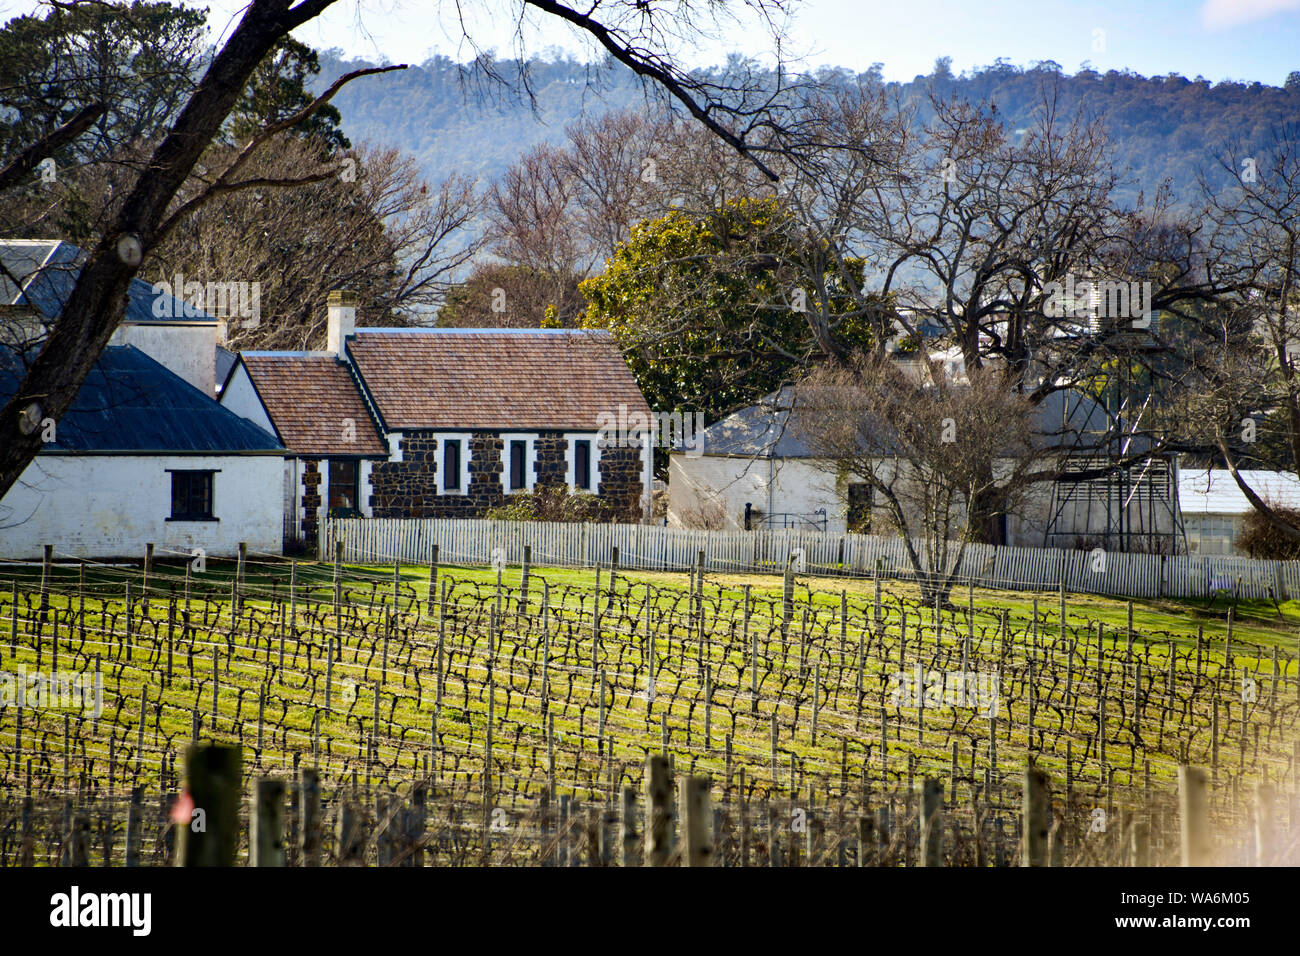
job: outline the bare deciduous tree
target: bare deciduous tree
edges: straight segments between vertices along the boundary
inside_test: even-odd
[[[276,135],[307,120],[349,80],[391,68],[357,71],[343,76],[307,107],[255,134],[202,194],[177,204],[177,196],[213,142],[269,51],[293,30],[321,14],[334,0],[252,0],[152,153],[142,173],[131,178],[121,205],[91,249],[55,328],[0,413],[0,496],[7,492],[41,448],[41,431],[32,424],[50,416],[57,421],[66,411],[124,315],[127,288],[148,253],[199,206],[217,196],[239,190],[308,184],[325,178],[310,176],[288,182],[260,177],[239,178],[253,155]],[[633,72],[657,84],[685,110],[739,152],[750,152],[745,138],[767,122],[752,89],[742,84],[723,89],[677,65],[674,58],[683,41],[698,36],[702,21],[713,21],[728,9],[724,3],[679,3],[666,10],[635,0],[598,0],[581,9],[551,0],[525,0],[526,7],[571,23]],[[777,28],[786,0],[756,0],[746,5]]]
[[[794,392],[789,428],[807,443],[814,457],[828,463],[836,472],[866,484],[872,495],[873,519],[882,518],[903,539],[910,564],[927,601],[944,600],[960,574],[967,545],[983,536],[979,523],[989,517],[982,507],[991,483],[997,486],[1004,513],[1014,511],[1034,470],[1044,466],[1032,440],[1032,408],[1024,397],[1007,390],[996,373],[975,371],[968,385],[956,386],[938,372],[925,381],[914,380],[888,358],[859,354],[846,361],[814,370]]]

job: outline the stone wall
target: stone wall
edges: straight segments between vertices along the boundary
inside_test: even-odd
[[[370,474],[370,503],[374,517],[423,517],[476,518],[508,501],[503,485],[505,439],[500,432],[475,432],[469,434],[469,487],[461,494],[437,494],[437,441],[432,431],[403,432],[400,444],[403,461],[376,462]],[[613,513],[639,515],[642,490],[640,452],[636,449],[607,448],[601,453],[598,494]],[[533,468],[536,488],[563,486],[566,480],[568,445],[561,432],[541,432],[535,440]]]
[[[322,476],[319,460],[305,459],[303,463],[301,504],[302,511],[301,522],[301,535],[308,540],[314,540],[317,532],[317,518],[322,502],[320,491]]]
[[[617,447],[602,442],[599,466],[599,479],[598,494],[612,519],[633,522],[640,520],[643,494],[641,449],[637,448]]]

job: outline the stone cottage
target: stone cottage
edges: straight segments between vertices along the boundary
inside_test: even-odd
[[[368,517],[478,517],[515,495],[554,485],[597,496],[612,516],[634,521],[649,512],[653,451],[637,436],[612,435],[601,427],[611,419],[625,421],[638,413],[649,418],[649,409],[612,337],[605,332],[552,329],[468,329],[355,328],[355,301],[348,293],[334,292],[329,299],[327,351],[312,353],[245,353],[222,388],[222,403],[280,436],[293,458],[286,468],[286,505],[304,536],[313,533],[323,513],[353,513]]]

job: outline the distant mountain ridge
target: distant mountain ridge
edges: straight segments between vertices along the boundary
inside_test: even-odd
[[[1058,81],[1058,108],[1070,116],[1080,105],[1104,118],[1112,134],[1117,168],[1134,182],[1120,193],[1129,202],[1141,191],[1149,195],[1167,178],[1177,201],[1192,205],[1199,193],[1197,170],[1207,168],[1214,180],[1219,147],[1230,138],[1265,146],[1272,125],[1300,122],[1300,73],[1292,73],[1284,88],[1257,83],[1211,82],[1179,76],[1147,77],[1125,71],[1063,73],[1051,60],[1023,69],[1001,61],[971,74],[951,75],[941,59],[931,75],[885,86],[902,100],[918,103],[922,122],[929,117],[924,103],[930,88],[975,100],[989,96],[1011,130],[1027,125],[1040,102],[1044,82]],[[483,69],[439,57],[397,73],[355,81],[342,89],[334,101],[342,113],[344,129],[353,140],[396,146],[414,155],[432,182],[454,172],[475,176],[485,183],[496,179],[518,155],[536,143],[563,139],[565,127],[581,117],[646,103],[640,81],[623,67],[593,66],[571,60],[529,61],[534,104],[524,95],[513,96],[488,79]],[[318,90],[346,71],[378,63],[344,58],[340,50],[322,52]],[[853,81],[858,75],[848,70],[822,69],[816,76],[831,83]],[[513,76],[519,64],[506,60],[493,65],[502,75]]]

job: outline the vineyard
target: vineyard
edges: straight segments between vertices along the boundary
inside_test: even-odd
[[[0,796],[0,860],[5,865],[163,865],[187,859],[186,845],[226,843],[228,859],[261,864],[535,865],[712,863],[716,865],[1174,865],[1185,861],[1269,865],[1300,863],[1300,663],[1289,622],[1247,624],[1225,611],[1186,614],[1058,593],[955,592],[947,604],[926,607],[908,587],[876,581],[635,572],[611,564],[591,570],[438,566],[436,553],[428,565],[358,566],[249,556],[229,565],[46,563],[0,569]],[[103,710],[54,693],[62,685],[94,689]]]

